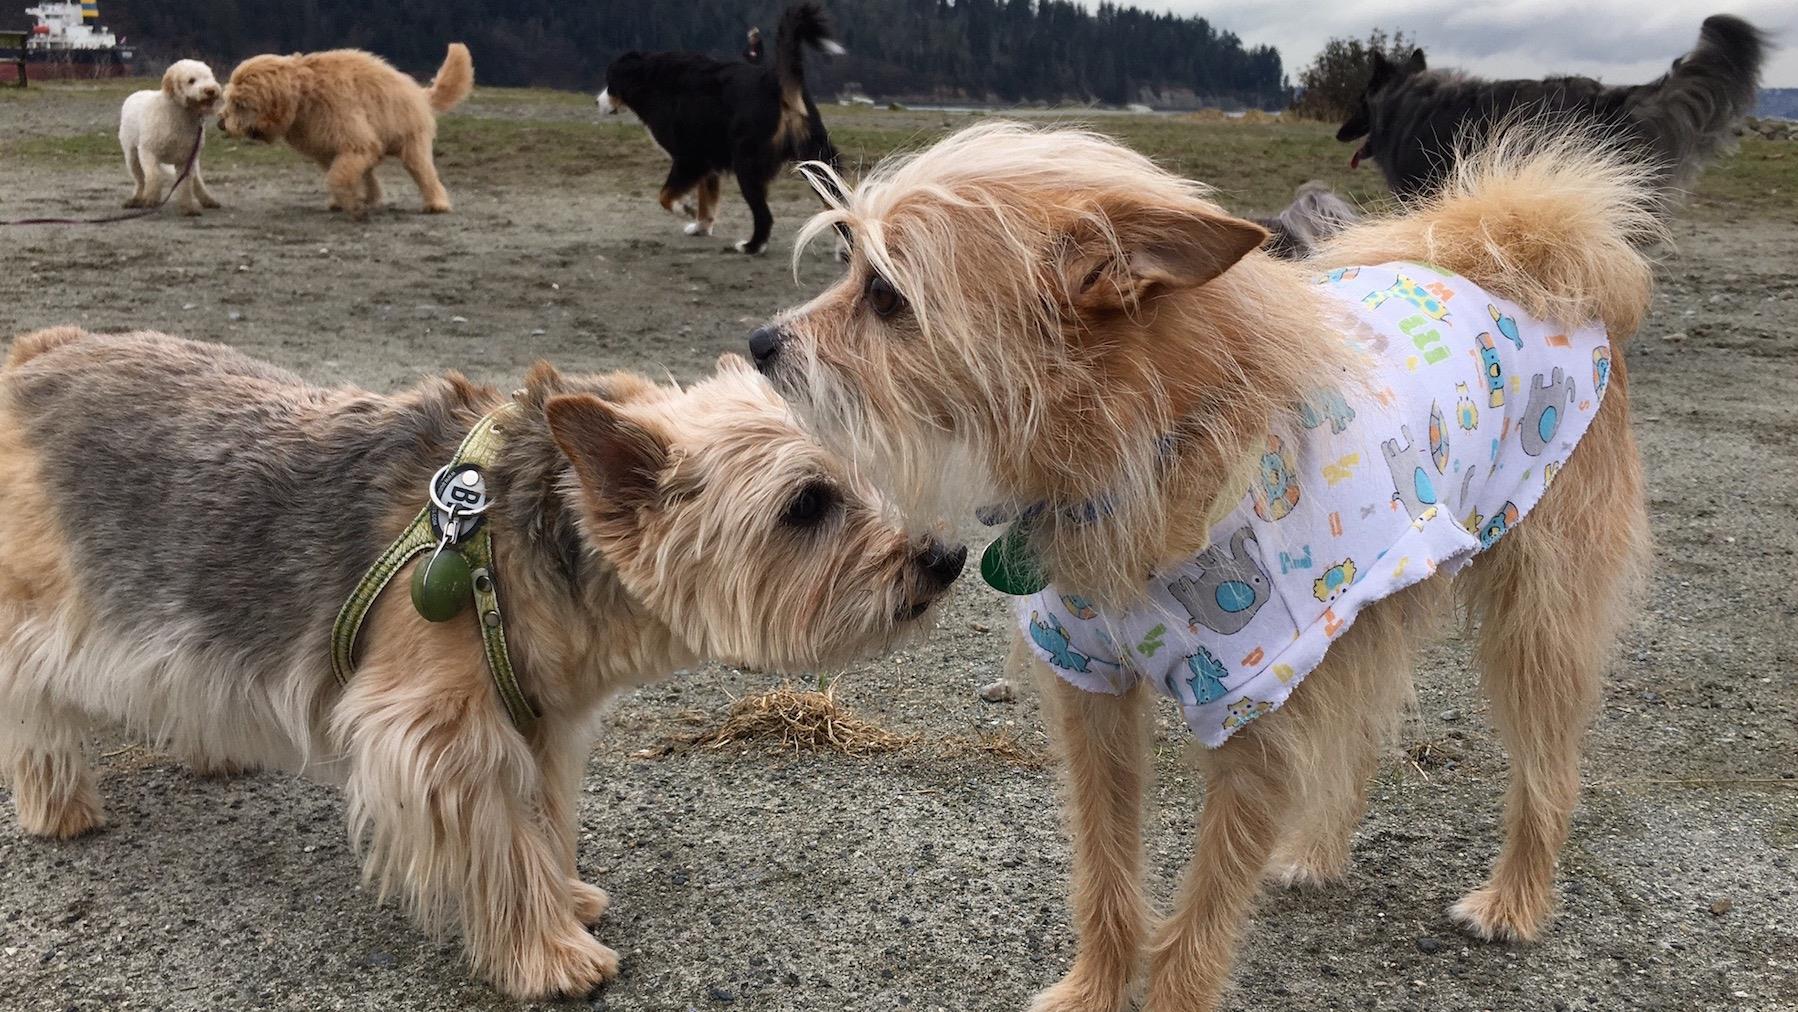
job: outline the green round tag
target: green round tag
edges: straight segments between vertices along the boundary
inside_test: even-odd
[[[1038,564],[1029,544],[1031,525],[1023,520],[1012,524],[1005,533],[988,545],[981,558],[981,575],[987,584],[1000,592],[1013,596],[1027,596],[1042,591],[1049,582]]]
[[[473,591],[470,567],[460,552],[445,548],[432,559],[429,555],[415,566],[410,583],[411,598],[418,613],[430,622],[443,622],[454,618],[471,604]]]

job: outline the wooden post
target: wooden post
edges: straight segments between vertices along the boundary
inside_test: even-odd
[[[16,64],[17,80],[17,87],[23,88],[28,85],[28,76],[26,54],[26,47],[29,33],[25,31],[0,31],[0,52],[7,50],[14,50],[12,61]]]

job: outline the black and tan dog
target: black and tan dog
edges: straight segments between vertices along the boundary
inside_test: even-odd
[[[510,995],[582,994],[617,972],[618,956],[587,932],[609,900],[576,871],[575,804],[601,703],[704,656],[772,668],[816,669],[884,648],[917,627],[959,571],[964,553],[893,527],[872,493],[797,429],[784,404],[741,360],[727,355],[717,375],[683,392],[625,374],[568,378],[541,364],[511,398],[450,373],[396,396],[317,386],[227,348],[147,333],[101,337],[62,327],[17,338],[0,381],[0,459],[6,470],[0,563],[0,758],[27,833],[66,839],[102,825],[101,806],[82,740],[95,725],[117,724],[203,767],[278,766],[344,785],[352,834],[368,844],[367,876],[402,893],[425,927],[460,929],[475,970]],[[500,430],[486,473],[492,573],[507,605],[503,625],[512,671],[535,720],[514,720],[495,688],[475,615],[427,622],[400,587],[375,596],[356,672],[342,687],[333,675],[333,625],[370,564],[418,512],[433,474],[472,429],[492,423]]]
[[[818,4],[806,2],[787,7],[778,26],[772,67],[761,64],[760,32],[753,29],[743,62],[725,62],[692,52],[626,53],[611,64],[597,104],[609,114],[627,108],[638,116],[673,163],[658,198],[665,210],[686,212],[695,219],[686,226],[688,235],[710,235],[715,221],[722,173],[733,173],[753,217],[753,234],[735,245],[742,253],[759,254],[766,250],[774,219],[767,203],[767,188],[783,166],[796,161],[819,161],[835,166],[839,159],[804,80],[804,49],[809,46],[835,55],[843,50],[831,37],[829,23]]]
[[[1589,77],[1488,81],[1428,68],[1421,48],[1400,66],[1375,53],[1367,89],[1337,133],[1338,141],[1360,141],[1350,167],[1367,158],[1377,162],[1393,192],[1403,197],[1432,192],[1447,177],[1458,152],[1475,148],[1492,127],[1509,117],[1550,113],[1613,132],[1658,166],[1662,187],[1688,187],[1708,160],[1732,140],[1734,124],[1752,108],[1768,43],[1762,32],[1740,18],[1720,14],[1704,20],[1696,48],[1675,60],[1669,72],[1653,82],[1632,86],[1609,86]]]

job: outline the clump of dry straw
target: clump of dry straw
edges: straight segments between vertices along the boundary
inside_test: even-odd
[[[820,689],[799,689],[789,685],[734,700],[718,724],[668,736],[657,744],[634,754],[639,758],[656,758],[698,750],[753,752],[782,755],[834,753],[860,757],[899,752],[925,745],[921,735],[895,732],[854,714],[838,700],[835,681]],[[929,750],[939,758],[952,759],[984,755],[1015,766],[1039,767],[1047,764],[1047,754],[1022,742],[1014,732],[982,732],[972,737],[950,737],[931,744]],[[687,714],[688,720],[697,723],[707,720],[705,714]]]

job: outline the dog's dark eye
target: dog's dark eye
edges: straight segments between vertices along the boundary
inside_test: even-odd
[[[879,275],[872,275],[867,283],[865,295],[869,306],[878,317],[889,318],[906,307],[906,299],[892,285]]]
[[[837,503],[837,492],[830,484],[820,481],[813,481],[805,484],[789,502],[781,517],[781,522],[788,526],[802,529],[814,527],[824,520]]]

